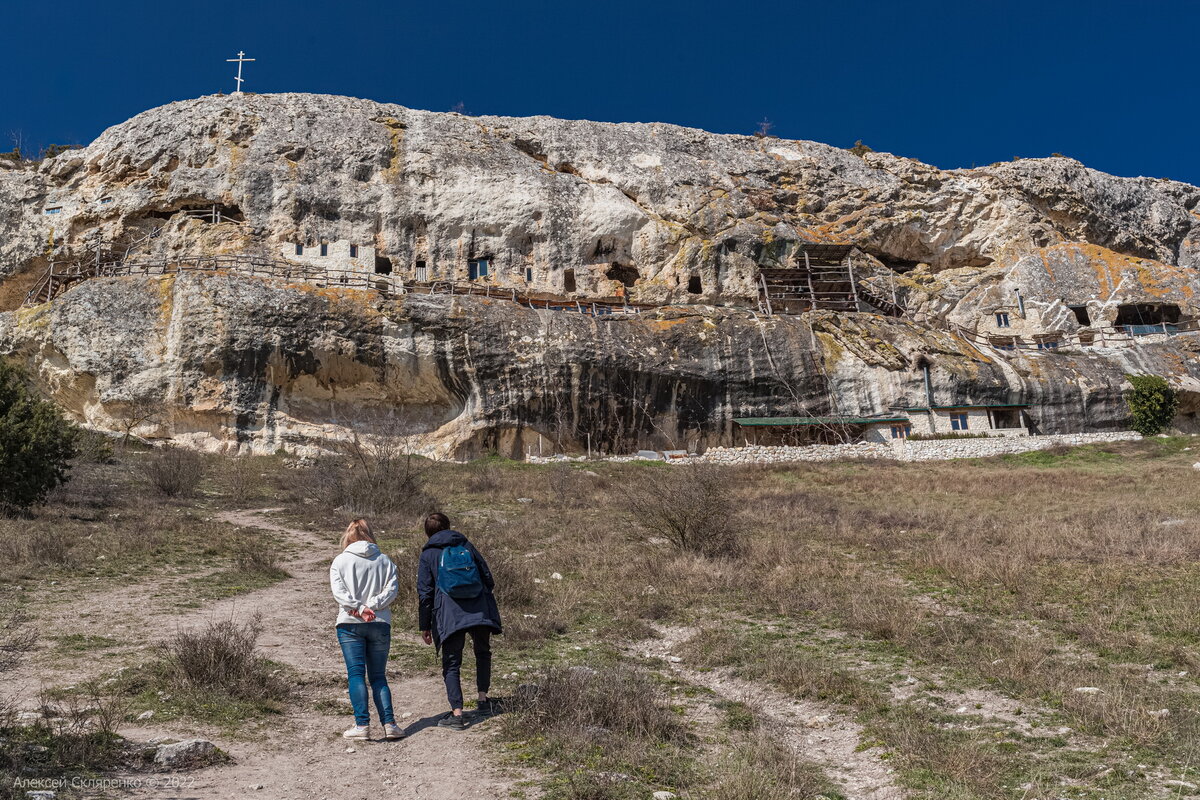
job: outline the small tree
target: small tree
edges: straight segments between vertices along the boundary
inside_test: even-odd
[[[1177,392],[1161,376],[1146,376],[1126,375],[1133,388],[1126,398],[1132,417],[1131,428],[1144,436],[1152,436],[1158,434],[1170,425],[1174,418],[1179,404]]]
[[[871,147],[867,145],[861,140],[856,140],[855,144],[849,149],[852,154],[861,157],[868,153],[876,152]]]
[[[0,513],[10,514],[44,502],[49,491],[67,480],[69,463],[75,454],[75,445],[78,429],[53,405],[34,396],[20,372],[0,361]]]

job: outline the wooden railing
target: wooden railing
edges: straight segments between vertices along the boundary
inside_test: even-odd
[[[75,283],[93,278],[137,276],[160,276],[191,272],[220,272],[297,282],[324,288],[337,288],[373,291],[386,296],[413,293],[487,297],[508,300],[533,309],[572,311],[591,316],[640,313],[647,307],[601,301],[584,301],[531,297],[513,288],[459,281],[438,281],[426,283],[406,283],[398,276],[347,270],[317,268],[272,258],[239,254],[134,261],[127,260],[90,264],[53,263],[25,298],[26,306],[49,302]]]

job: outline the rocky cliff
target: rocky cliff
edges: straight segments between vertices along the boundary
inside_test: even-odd
[[[1191,334],[1146,338],[1120,346],[1080,347],[1079,331],[1122,324],[1129,308],[1183,320],[1194,318],[1200,250],[1200,188],[1161,179],[1112,177],[1060,156],[949,172],[890,154],[850,152],[812,142],[714,134],[667,125],[460,116],[339,97],[289,94],[204,97],[151,110],[105,132],[93,144],[35,165],[0,161],[0,309],[13,308],[48,261],[252,254],[412,280],[464,280],[558,298],[620,298],[657,307],[635,317],[590,318],[494,300],[327,290],[229,274],[94,279],[79,284],[51,303],[0,314],[0,353],[25,363],[43,386],[77,417],[98,426],[190,440],[200,446],[304,449],[364,426],[401,425],[431,450],[458,454],[490,446],[513,452],[548,443],[621,449],[648,443],[693,447],[732,440],[734,416],[828,413],[867,414],[926,401],[920,363],[930,363],[935,403],[1028,402],[1035,425],[1048,432],[1122,426],[1122,375],[1131,371],[1160,373],[1188,386],[1197,372]],[[757,316],[758,270],[794,266],[813,242],[854,244],[853,264],[863,291],[895,300],[898,320],[863,302],[860,313]],[[1055,352],[1002,352],[961,333],[1068,337]]]

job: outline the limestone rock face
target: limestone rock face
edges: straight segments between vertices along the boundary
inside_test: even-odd
[[[372,248],[399,274],[411,279],[420,261],[431,278],[466,278],[473,257],[491,260],[491,282],[561,294],[602,297],[624,293],[643,302],[745,302],[755,297],[756,267],[794,264],[798,242],[847,240],[886,263],[950,268],[1010,265],[1041,248],[1064,242],[1087,242],[1120,253],[1185,266],[1200,266],[1200,189],[1168,180],[1111,177],[1066,158],[1033,159],[949,172],[885,153],[855,154],[814,142],[715,134],[663,124],[610,124],[545,118],[468,117],[335,96],[282,94],[201,97],[150,110],[106,131],[90,146],[49,159],[35,172],[0,173],[0,209],[7,228],[19,232],[0,249],[0,274],[17,272],[52,239],[58,256],[89,254],[96,236],[113,255],[156,225],[167,229],[151,248],[160,256],[255,250],[273,256],[292,243],[349,242]],[[177,212],[215,207],[243,224],[209,225]]]
[[[695,447],[736,441],[735,417],[871,413],[928,402],[921,364],[928,364],[935,404],[1029,402],[1034,429],[1046,432],[1116,429],[1125,424],[1124,374],[1153,371],[1192,391],[1200,382],[1193,335],[1147,339],[1131,347],[1004,355],[962,335],[1075,336],[1090,325],[1118,325],[1123,306],[1168,305],[1184,317],[1200,316],[1200,188],[1161,179],[1112,177],[1060,156],[950,172],[881,152],[861,155],[812,142],[713,134],[664,124],[611,124],[536,118],[466,117],[342,97],[284,94],[203,97],[153,109],[107,131],[90,145],[31,166],[0,162],[0,356],[21,363],[73,416],[95,426],[222,449],[317,451],[358,431],[400,425],[429,453],[464,455],[492,448],[515,456],[541,446],[629,451],[641,446]],[[639,316],[596,318],[489,299],[334,290],[223,273],[94,279],[78,284],[50,304],[16,309],[49,260],[179,258],[223,254],[256,255],[415,279],[464,280],[485,260],[488,274],[477,283],[570,298],[621,298],[659,307]],[[759,268],[797,265],[803,243],[852,242],[858,284],[905,315],[821,312],[764,318],[755,315]]]
[[[1103,354],[1039,354],[1009,359],[990,357],[957,337],[909,322],[870,315],[813,314],[760,320],[744,312],[700,308],[627,318],[594,318],[478,298],[410,295],[385,301],[368,292],[326,291],[244,277],[185,274],[177,277],[100,279],[82,283],[53,303],[0,316],[0,354],[26,366],[44,390],[75,417],[103,429],[133,431],[209,449],[310,453],[328,448],[331,441],[398,426],[429,454],[466,456],[492,450],[515,456],[546,449],[586,447],[624,453],[648,445],[694,448],[736,441],[735,417],[818,413],[869,414],[891,406],[923,405],[926,398],[918,358],[929,360],[935,404],[1029,402],[1035,431],[1120,428],[1128,415],[1121,393],[1125,373],[1136,370],[1200,380],[1200,365],[1169,342]]]

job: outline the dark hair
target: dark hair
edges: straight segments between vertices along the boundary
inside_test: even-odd
[[[451,527],[449,518],[443,513],[439,512],[434,512],[427,516],[424,522],[424,529],[427,536],[430,537],[441,531],[447,530]]]

